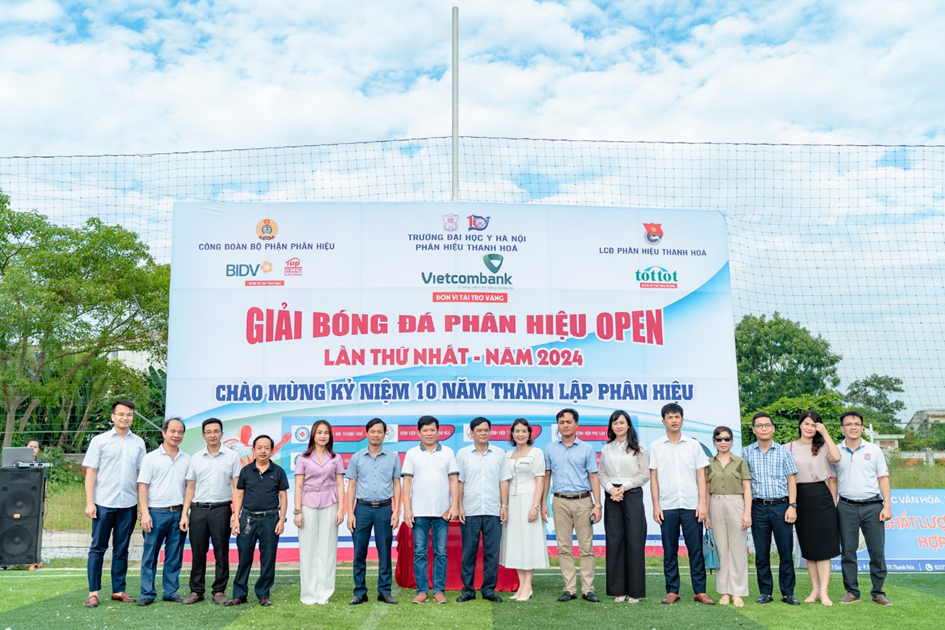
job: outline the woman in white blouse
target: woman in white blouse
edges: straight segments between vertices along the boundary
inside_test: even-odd
[[[516,448],[507,453],[512,473],[509,488],[509,498],[508,517],[502,528],[499,563],[504,567],[516,569],[519,581],[519,590],[510,599],[524,602],[532,597],[532,582],[534,570],[549,567],[546,534],[540,514],[540,503],[545,475],[545,461],[541,449],[533,447],[531,425],[523,418],[518,418],[511,425],[509,440]]]
[[[625,411],[617,410],[610,416],[608,428],[608,441],[601,449],[599,478],[605,495],[604,523],[605,527],[607,574],[607,594],[615,597],[615,602],[636,603],[645,596],[645,550],[647,526],[643,500],[642,488],[650,479],[649,458],[645,448],[640,442],[629,416]]]

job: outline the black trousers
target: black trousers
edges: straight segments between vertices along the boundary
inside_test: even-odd
[[[884,504],[880,501],[875,503],[862,505],[850,504],[840,499],[837,505],[842,553],[841,558],[842,577],[845,590],[859,598],[858,577],[857,548],[859,541],[859,531],[862,530],[870,560],[870,575],[872,584],[871,595],[874,597],[885,594],[883,588],[887,570],[885,559],[885,523],[878,520]]]
[[[780,559],[779,570],[779,588],[782,596],[793,596],[796,582],[793,560],[793,525],[784,520],[788,502],[772,505],[766,505],[754,500],[751,509],[752,523],[751,527],[755,550],[755,563],[760,594],[773,595],[773,578],[770,563],[771,539],[773,534]]]
[[[279,518],[279,513],[260,518],[251,517],[251,529],[249,534],[245,533],[248,515],[243,511],[240,516],[240,532],[237,538],[239,561],[237,572],[233,584],[233,599],[246,599],[248,592],[248,581],[253,562],[254,551],[258,541],[260,553],[260,574],[254,586],[254,591],[258,599],[269,598],[271,589],[274,584],[276,552],[278,546],[279,536],[275,534],[275,527]]]
[[[215,558],[215,578],[211,588],[212,593],[225,593],[229,580],[229,555],[230,521],[232,514],[232,506],[221,506],[209,509],[192,506],[190,513],[189,539],[192,551],[192,568],[190,578],[190,591],[202,596],[205,594],[205,580],[207,556],[212,541]]]
[[[462,594],[471,596],[475,596],[475,573],[480,537],[481,536],[483,551],[483,579],[480,590],[484,596],[494,594],[497,583],[499,550],[501,538],[501,525],[499,516],[485,515],[478,516],[466,516],[466,522],[461,526],[462,552],[461,575],[463,582]]]
[[[606,557],[607,565],[606,582],[607,594],[614,597],[627,595],[637,599],[645,597],[645,552],[647,525],[643,501],[643,494],[640,488],[626,490],[622,501],[614,502],[607,493],[604,509],[604,522],[606,541]]]

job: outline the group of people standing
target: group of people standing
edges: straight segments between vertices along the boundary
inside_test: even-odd
[[[607,564],[606,591],[617,602],[635,603],[646,596],[645,555],[647,525],[642,486],[651,483],[652,515],[662,532],[667,605],[680,600],[679,536],[686,541],[695,602],[710,605],[702,547],[704,527],[713,529],[721,561],[716,585],[723,604],[742,606],[748,593],[747,532],[750,527],[755,545],[760,605],[772,601],[773,583],[769,560],[772,534],[780,555],[779,584],[783,602],[796,605],[792,547],[795,526],[813,589],[806,601],[829,605],[830,559],[842,551],[844,603],[859,601],[855,550],[862,529],[870,554],[873,601],[886,606],[883,522],[891,518],[888,473],[881,449],[861,440],[862,416],[848,411],[841,419],[845,441],[838,448],[814,411],[801,417],[798,439],[785,447],[773,442],[774,422],[767,414],[756,414],[751,424],[757,440],[739,457],[731,453],[734,433],[724,425],[712,432],[717,454],[710,459],[698,441],[682,434],[683,408],[672,402],[660,410],[667,433],[645,448],[626,411],[611,414],[599,462],[593,445],[578,438],[579,412],[567,407],[556,414],[557,436],[543,451],[533,445],[534,429],[524,417],[511,423],[508,452],[491,443],[492,423],[482,416],[468,424],[472,444],[456,452],[440,442],[439,420],[423,415],[416,426],[421,442],[401,456],[383,446],[388,425],[377,417],[365,424],[367,446],[353,454],[346,469],[333,447],[332,426],[324,419],[313,423],[306,451],[296,459],[293,520],[299,531],[301,603],[326,605],[335,591],[338,527],[346,521],[354,543],[352,606],[367,602],[366,563],[372,533],[378,557],[377,600],[392,605],[392,540],[401,515],[413,532],[416,603],[446,603],[448,523],[460,522],[462,547],[460,603],[476,599],[474,577],[479,546],[483,553],[482,599],[502,602],[496,591],[499,564],[517,571],[519,588],[509,599],[525,601],[532,597],[534,570],[549,567],[545,525],[553,512],[560,567],[564,584],[561,603],[578,598],[578,564],[582,599],[596,603],[593,526],[604,519]],[[93,438],[86,455],[86,514],[92,521],[87,608],[99,606],[103,557],[113,538],[112,600],[136,602],[126,591],[128,547],[137,512],[144,536],[139,607],[156,600],[155,571],[161,548],[165,548],[162,599],[189,605],[206,599],[206,559],[212,541],[216,572],[210,591],[213,603],[235,606],[247,603],[248,582],[258,544],[260,571],[253,590],[261,606],[271,606],[276,552],[288,511],[288,476],[271,458],[274,440],[263,434],[253,440],[253,461],[243,467],[235,453],[222,447],[223,423],[212,417],[200,427],[206,446],[192,457],[178,449],[186,429],[179,417],[164,421],[162,446],[147,454],[143,440],[131,432],[134,402],[121,399],[112,408],[113,429]],[[193,558],[188,597],[178,593],[185,537],[189,534]],[[239,561],[230,598],[225,593],[229,580],[229,535],[236,537]],[[579,553],[577,563],[572,550],[575,536]]]

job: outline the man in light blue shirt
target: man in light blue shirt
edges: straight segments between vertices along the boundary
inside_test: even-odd
[[[180,603],[185,599],[178,593],[183,551],[186,534],[180,527],[187,476],[191,460],[190,456],[179,449],[185,430],[183,421],[176,417],[164,421],[162,429],[163,444],[143,458],[138,478],[139,503],[141,510],[141,525],[145,536],[142,557],[140,594],[138,606],[148,606],[156,599],[155,571],[162,544],[166,547],[162,580],[163,600]]]
[[[566,408],[559,411],[556,417],[560,439],[552,442],[545,449],[546,474],[541,509],[543,521],[547,523],[550,518],[546,495],[553,482],[554,488],[552,506],[560,566],[565,585],[563,594],[557,600],[564,602],[576,599],[576,573],[572,545],[572,532],[576,533],[579,545],[583,599],[595,603],[600,601],[594,592],[595,560],[593,549],[593,525],[601,520],[601,505],[596,450],[590,445],[577,438],[579,415],[575,409]]]
[[[365,427],[369,447],[357,451],[350,460],[345,475],[348,482],[348,527],[352,534],[354,548],[353,577],[355,586],[353,599],[348,604],[355,605],[367,602],[366,569],[367,553],[372,530],[374,534],[379,566],[377,589],[379,601],[389,604],[398,603],[391,596],[392,575],[391,556],[393,530],[399,521],[402,470],[399,455],[382,447],[388,426],[379,418],[372,418]]]
[[[134,402],[124,399],[113,403],[111,417],[113,429],[92,439],[82,464],[86,470],[85,487],[86,500],[85,515],[92,520],[92,539],[87,566],[89,594],[84,606],[91,608],[98,607],[104,556],[111,538],[113,547],[111,572],[112,600],[128,603],[137,601],[125,591],[129,546],[136,518],[138,496],[136,486],[137,475],[146,452],[144,441],[130,430],[133,422]]]
[[[509,481],[512,477],[505,451],[489,444],[492,423],[486,418],[478,417],[470,422],[470,431],[474,444],[460,450],[456,457],[459,474],[460,519],[462,538],[462,555],[461,573],[464,586],[461,594],[456,601],[463,602],[475,599],[475,578],[476,559],[481,535],[483,551],[483,579],[480,591],[484,599],[496,602],[503,601],[495,592],[498,575],[498,559],[502,525],[507,519]]]

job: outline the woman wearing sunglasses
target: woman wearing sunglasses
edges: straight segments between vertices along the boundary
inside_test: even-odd
[[[713,440],[718,453],[709,462],[705,478],[709,488],[709,518],[706,526],[712,528],[719,556],[720,567],[717,573],[716,591],[721,595],[718,603],[725,606],[731,602],[737,607],[745,606],[742,598],[748,595],[747,531],[751,524],[751,506],[752,500],[749,467],[744,459],[732,454],[733,431],[725,426],[718,426],[713,433]]]

